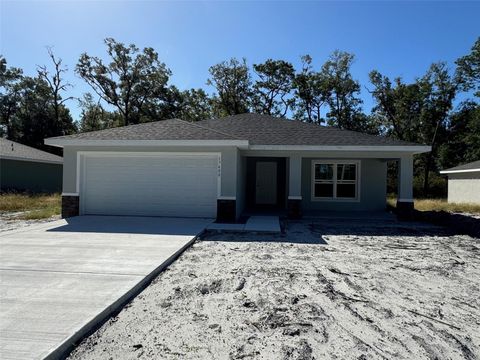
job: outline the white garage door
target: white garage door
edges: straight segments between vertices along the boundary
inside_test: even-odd
[[[161,216],[200,217],[215,217],[218,183],[218,173],[219,159],[217,154],[210,154],[188,155],[167,153],[134,155],[129,154],[99,155],[84,155],[82,161],[82,173],[81,210],[85,214]]]

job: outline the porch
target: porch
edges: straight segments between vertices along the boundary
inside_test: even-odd
[[[353,212],[380,212],[386,210],[386,196],[387,162],[398,161],[398,209],[409,212],[413,207],[412,185],[413,179],[413,155],[367,152],[356,152],[264,151],[238,150],[234,162],[235,168],[235,196],[219,197],[217,222],[237,222],[242,217],[265,215],[285,216],[291,219],[297,219],[318,213]]]

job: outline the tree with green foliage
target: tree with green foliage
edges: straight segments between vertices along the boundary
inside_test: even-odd
[[[191,90],[186,90],[181,93],[182,99],[182,103],[180,107],[180,118],[184,120],[191,121],[198,121],[213,118],[214,116],[212,105],[212,99],[206,93],[203,89],[189,89]]]
[[[465,91],[474,90],[474,94],[476,97],[480,97],[480,36],[474,44],[471,50],[471,53],[460,58],[456,62],[457,67],[456,72],[456,79],[460,87]]]
[[[21,70],[16,68],[9,68],[5,59],[0,58],[0,111],[2,131],[2,136],[6,136],[8,139],[51,152],[53,149],[44,145],[43,138],[70,134],[76,131],[75,125],[68,109],[62,101],[59,87],[56,98],[49,83],[40,73],[37,77],[24,76]],[[59,85],[63,84],[60,78]]]
[[[240,62],[237,58],[233,58],[228,61],[224,61],[210,67],[209,71],[211,76],[207,81],[207,85],[214,86],[217,95],[213,97],[214,105],[214,110],[217,116],[223,116],[239,114],[249,112],[250,108],[252,91],[251,86],[251,78],[245,57]]]
[[[387,77],[375,70],[369,73],[370,81],[374,87],[371,93],[376,103],[372,111],[379,119],[384,129],[384,133],[397,139],[407,141],[416,141],[418,133],[418,121],[421,104],[421,98],[420,89],[417,83],[409,84],[405,84],[401,78],[395,78],[393,82]]]
[[[465,163],[476,161],[480,159],[480,105],[472,100],[468,100],[461,103],[456,111],[449,116],[448,123],[448,129],[446,138],[440,146],[439,153],[439,160],[442,169],[453,167]]]
[[[417,81],[420,85],[421,91],[423,95],[423,105],[420,119],[419,128],[421,137],[419,142],[428,144],[432,148],[430,152],[421,155],[424,160],[424,176],[423,191],[425,196],[429,196],[429,177],[431,169],[435,169],[439,165],[434,161],[437,160],[439,144],[445,139],[448,116],[453,106],[453,101],[456,95],[456,85],[449,73],[446,63],[434,63],[430,68],[425,75]]]
[[[360,85],[358,81],[353,79],[351,72],[351,66],[354,60],[354,55],[346,52],[336,50],[322,66],[321,73],[327,84],[329,91],[329,95],[327,99],[329,110],[327,114],[327,120],[329,125],[338,127],[344,129],[361,129],[362,127],[355,122],[366,120],[358,114],[361,114],[362,101],[359,97],[360,91]]]
[[[106,129],[119,126],[122,121],[122,117],[117,113],[108,111],[101,105],[100,101],[94,101],[93,94],[87,93],[82,97],[84,98],[79,100],[79,104],[82,110],[81,113],[78,127],[80,132],[86,132]]]
[[[294,118],[311,123],[323,124],[325,120],[321,115],[322,108],[326,105],[330,95],[330,89],[329,84],[323,73],[313,71],[312,58],[308,55],[301,56],[302,64],[302,68],[300,72],[296,74],[293,82],[295,105],[295,109]]]
[[[21,69],[7,66],[7,60],[2,56],[0,56],[0,136],[5,136],[10,139],[18,138],[18,123],[16,125],[14,116],[18,108],[22,89],[23,72]]]
[[[275,60],[269,59],[265,62],[260,64],[254,64],[253,68],[257,78],[253,86],[253,94],[252,99],[254,112],[276,116],[285,117],[287,113],[293,104],[293,100],[290,94],[292,89],[295,72],[293,65],[291,63],[281,60]]]
[[[157,52],[152,48],[144,48],[142,52],[133,43],[127,46],[108,37],[105,41],[110,62],[106,63],[98,57],[89,55],[85,53],[81,55],[76,67],[76,73],[89,84],[95,93],[104,101],[115,108],[122,116],[124,125],[134,124],[144,121],[160,120],[152,117],[157,115],[166,116],[162,110],[163,102],[168,94],[167,83],[171,74],[170,70],[159,60]]]
[[[9,139],[34,147],[50,151],[55,151],[50,147],[44,145],[44,138],[71,134],[76,132],[76,127],[70,114],[69,110],[64,104],[60,104],[55,111],[54,99],[52,95],[50,86],[46,81],[39,77],[24,77],[21,84],[21,92],[18,107],[14,115],[14,121],[17,125],[18,129],[17,137]]]
[[[382,75],[377,71],[372,71],[369,76],[374,88],[372,94],[376,102],[373,111],[382,121],[386,134],[401,140],[426,144],[432,146],[432,151],[421,156],[418,169],[423,169],[423,195],[428,197],[429,189],[429,172],[436,167],[435,160],[437,156],[439,145],[446,136],[448,116],[452,108],[456,92],[456,86],[448,71],[445,63],[437,63],[432,65],[425,75],[411,84],[406,84],[398,77],[393,84],[388,77]]]

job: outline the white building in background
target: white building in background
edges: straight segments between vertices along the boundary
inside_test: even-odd
[[[480,160],[448,169],[439,172],[448,176],[448,202],[453,203],[467,203],[480,204]]]

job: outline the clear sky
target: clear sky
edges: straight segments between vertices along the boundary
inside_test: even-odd
[[[395,1],[357,2],[245,1],[197,1],[193,2],[167,1],[48,1],[0,0],[0,52],[11,66],[22,67],[27,75],[35,75],[36,65],[48,64],[46,46],[53,46],[55,54],[61,57],[70,70],[68,80],[75,85],[70,95],[79,97],[90,88],[73,74],[73,70],[80,54],[84,52],[102,57],[106,56],[103,38],[110,37],[125,43],[135,43],[138,47],[152,46],[159,54],[161,59],[174,72],[170,82],[181,89],[201,87],[206,88],[209,66],[232,57],[246,57],[249,64],[262,62],[269,58],[289,60],[298,66],[300,55],[309,54],[313,57],[315,67],[319,67],[333,50],[338,49],[354,53],[357,57],[351,73],[362,83],[365,110],[370,111],[372,100],[365,89],[368,85],[368,72],[374,69],[393,77],[400,76],[409,81],[424,74],[432,62],[447,61],[453,69],[455,59],[467,53],[480,33],[480,2],[419,2]],[[74,119],[78,119],[79,111],[76,102],[69,102]]]

